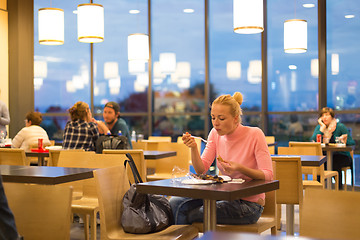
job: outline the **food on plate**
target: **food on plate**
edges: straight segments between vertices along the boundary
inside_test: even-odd
[[[216,175],[212,176],[214,175],[202,174],[198,174],[193,177],[204,180],[212,180],[219,183],[223,183],[224,182],[223,178],[220,177]]]

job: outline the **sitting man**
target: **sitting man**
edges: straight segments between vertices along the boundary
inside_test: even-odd
[[[112,135],[118,135],[120,130],[122,135],[126,137],[128,141],[128,147],[129,145],[132,150],[132,146],[130,133],[126,123],[121,117],[120,119],[120,107],[118,103],[114,102],[107,102],[105,106],[103,112],[103,117],[107,127],[108,127]],[[101,131],[100,129],[100,133],[102,133]]]

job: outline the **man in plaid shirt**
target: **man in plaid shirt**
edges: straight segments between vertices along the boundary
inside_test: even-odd
[[[103,122],[96,122],[92,117],[88,104],[83,102],[79,101],[71,108],[69,110],[71,118],[71,121],[68,121],[65,127],[63,138],[63,143],[62,145],[63,149],[83,149],[86,151],[95,151],[95,145],[96,141],[99,137],[99,132],[98,127],[102,129],[107,133],[108,129]]]

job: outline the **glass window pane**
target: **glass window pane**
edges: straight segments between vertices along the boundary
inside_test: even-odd
[[[261,80],[262,76],[261,63],[261,34],[238,34],[233,32],[233,0],[227,0],[221,1],[213,0],[209,0],[209,40],[210,84],[215,93],[210,95],[211,102],[218,96],[224,94],[232,94],[236,91],[241,92],[244,96],[244,101],[242,108],[248,111],[260,111],[261,107]]]
[[[124,1],[112,0],[102,2],[105,10],[105,31],[104,42],[100,43],[94,44],[94,62],[96,71],[94,77],[94,105],[96,109],[102,109],[105,103],[109,101],[115,101],[121,104],[121,112],[147,112],[147,106],[148,71],[147,68],[148,63],[143,61],[135,63],[135,69],[131,67],[133,62],[129,63],[128,58],[128,35],[136,33],[148,34],[147,28],[148,22],[148,8],[147,1],[138,1],[126,0]],[[134,10],[138,10],[138,13],[133,14]]]
[[[201,112],[203,108],[193,108],[193,102],[201,106],[204,98],[204,91],[205,71],[205,51],[204,44],[205,40],[204,35],[204,1],[189,0],[168,2],[167,0],[153,0],[151,8],[152,10],[152,53],[153,73],[154,111],[159,112],[184,112],[191,107],[193,111]],[[194,91],[196,94],[189,94]]]
[[[297,114],[277,114],[269,115],[268,135],[275,136],[276,143],[277,141],[279,146],[288,146],[288,141],[302,141],[306,142],[310,141],[310,137],[312,136],[314,130],[317,125],[318,114]]]
[[[342,110],[355,109],[360,107],[360,90],[359,86],[360,82],[360,75],[358,67],[358,63],[360,60],[360,47],[358,41],[360,37],[360,25],[359,21],[360,11],[360,6],[358,0],[347,0],[343,1],[327,1],[327,85],[327,96],[328,106],[338,110]]]
[[[38,8],[50,7],[49,1],[34,0],[34,72],[35,110],[42,112],[64,112],[73,105],[76,101],[83,101],[90,104],[90,57],[89,44],[80,43],[77,39],[77,16],[74,12],[79,4],[84,3],[81,1],[58,1],[52,4],[51,7],[56,8],[60,8],[64,10],[65,28],[65,39],[63,45],[52,46],[39,44],[38,37]]]
[[[41,124],[41,128],[42,126],[46,131],[48,135],[50,140],[54,140],[57,142],[62,142],[63,138],[63,134],[66,123],[70,120],[70,116],[43,116],[43,120]]]
[[[296,1],[296,13],[295,15],[295,7],[292,1],[291,5],[287,0],[272,0],[267,2],[268,26],[268,111],[300,111],[317,110],[318,104],[318,68],[316,62],[318,58],[318,44],[317,29],[318,25],[317,16],[317,6],[310,8],[304,8],[301,1]],[[295,18],[298,19],[303,19],[307,21],[307,52],[294,54],[284,52],[284,21]]]

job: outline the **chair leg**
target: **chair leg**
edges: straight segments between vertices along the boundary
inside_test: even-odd
[[[276,227],[277,226],[271,228],[271,235],[273,235],[273,236],[277,235],[277,231]]]
[[[294,205],[292,204],[286,204],[286,235],[289,235],[293,236],[294,234]]]
[[[280,230],[281,230],[281,206],[283,205],[279,204],[276,204],[277,215],[276,220],[277,224],[275,225],[277,225],[277,229]]]
[[[96,223],[97,215],[97,211],[94,211],[90,216],[90,220],[91,234],[91,238],[92,240],[96,240],[97,239],[96,234],[97,236],[97,221]]]

